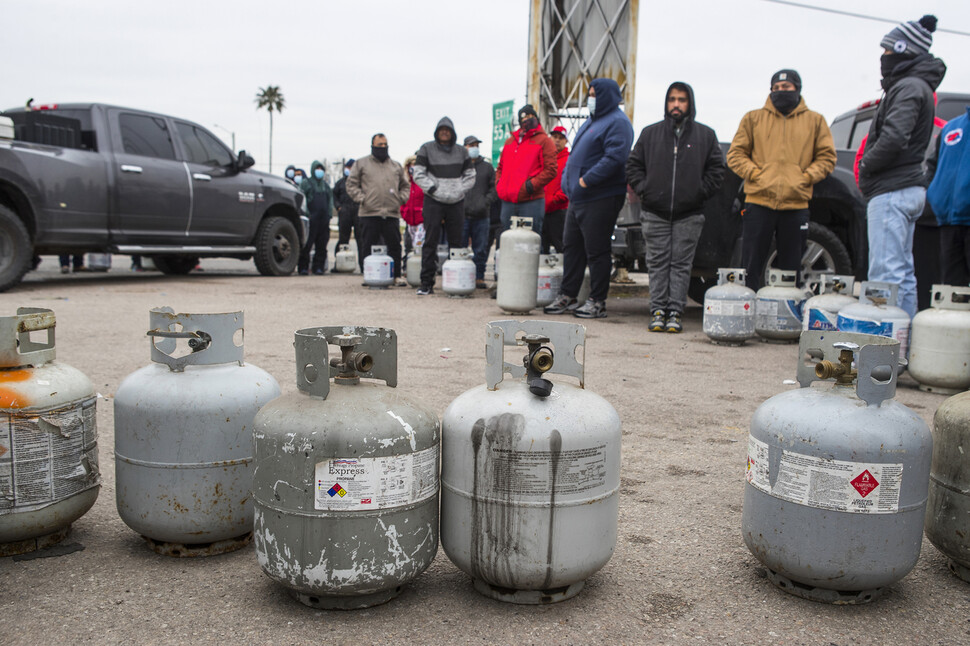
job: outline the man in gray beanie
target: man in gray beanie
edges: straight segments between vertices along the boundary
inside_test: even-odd
[[[900,284],[898,305],[914,317],[917,310],[916,282],[912,249],[915,222],[923,212],[925,200],[923,161],[933,131],[934,113],[934,93],[945,75],[946,65],[929,53],[937,18],[927,14],[919,20],[902,23],[887,34],[880,43],[884,51],[881,58],[883,96],[869,130],[865,151],[859,165],[859,188],[868,200],[867,217],[869,252],[868,279]]]

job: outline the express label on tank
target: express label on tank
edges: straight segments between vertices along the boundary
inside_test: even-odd
[[[318,510],[341,511],[383,509],[409,505],[425,500],[435,495],[439,490],[438,473],[439,450],[436,446],[429,449],[408,454],[370,458],[336,458],[320,462],[315,465],[315,485],[314,508]]]
[[[768,458],[769,448],[767,444],[750,436],[746,480],[754,487],[774,497],[805,506],[842,512],[876,514],[898,512],[903,467],[902,463],[866,463],[832,460],[782,450],[776,475],[771,484]]]

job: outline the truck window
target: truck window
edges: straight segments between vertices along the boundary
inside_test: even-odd
[[[175,160],[174,148],[164,119],[150,116],[126,113],[119,115],[119,124],[122,137],[123,148],[126,153],[164,159]]]
[[[232,162],[232,155],[215,138],[203,129],[188,123],[177,121],[176,124],[178,133],[186,152],[188,162],[217,167],[229,166]]]
[[[833,138],[834,144],[837,149],[842,149],[847,148],[849,143],[852,125],[852,116],[841,119],[837,119],[831,124],[830,129]]]
[[[872,120],[872,117],[867,117],[856,122],[849,147],[850,150],[857,151],[862,142],[862,139],[868,134]]]

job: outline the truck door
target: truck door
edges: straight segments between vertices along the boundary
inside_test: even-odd
[[[115,242],[131,244],[176,244],[183,241],[186,235],[191,212],[189,175],[185,165],[177,159],[170,130],[165,118],[150,114],[112,110],[108,113],[115,145],[114,167],[116,203],[118,218],[116,230],[112,231]]]
[[[200,126],[182,121],[175,121],[176,129],[183,153],[183,158],[190,172],[192,187],[192,214],[189,229],[197,243],[214,244],[247,244],[253,235],[254,215],[257,203],[263,201],[262,184],[254,175],[236,171],[233,154],[217,138]]]

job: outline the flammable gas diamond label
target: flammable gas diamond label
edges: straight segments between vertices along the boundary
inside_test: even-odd
[[[336,458],[323,461],[315,464],[314,483],[314,508],[318,510],[336,510],[345,511],[389,508],[413,504],[431,497],[438,491],[438,446],[410,454],[370,458]]]

